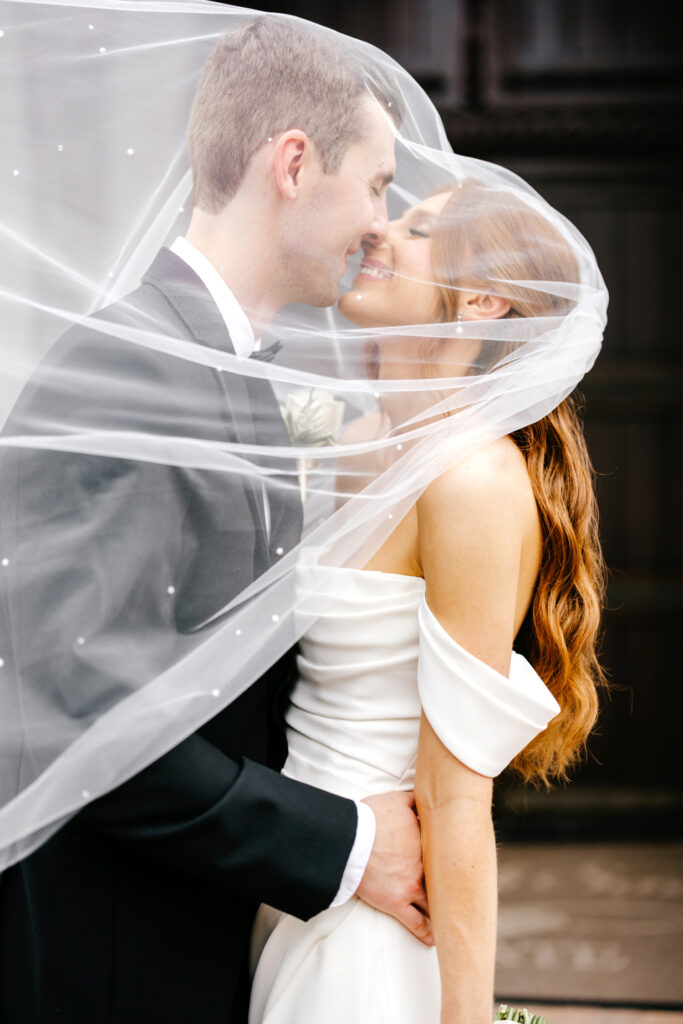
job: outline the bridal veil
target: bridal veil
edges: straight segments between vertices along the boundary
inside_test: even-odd
[[[238,696],[294,643],[316,614],[297,603],[297,565],[362,567],[435,477],[474,449],[546,415],[573,390],[599,353],[608,297],[593,254],[580,232],[521,179],[506,169],[453,152],[435,108],[415,80],[379,49],[302,21],[206,2],[128,2],[124,0],[3,0],[0,4],[0,113],[5,138],[0,158],[0,366],[0,485],[9,507],[0,535],[0,870],[32,851],[84,805],[121,783],[181,741]],[[271,324],[256,358],[247,359],[163,331],[153,317],[143,318],[126,301],[160,249],[185,232],[192,204],[192,180],[186,138],[193,98],[204,64],[219,40],[257,17],[281,19],[299,39],[318,39],[363,75],[368,97],[379,105],[395,140],[397,171],[386,198],[391,221],[434,195],[445,197],[431,221],[433,277],[441,301],[428,322],[375,323],[353,313],[370,292],[354,285],[363,253],[358,253],[340,283],[341,307],[286,306]],[[270,511],[282,494],[298,505],[305,496],[303,536],[280,548],[261,574],[240,584],[240,532],[235,530],[229,565],[217,549],[212,571],[238,580],[224,599],[189,624],[181,616],[183,566],[169,564],[160,599],[175,609],[176,630],[156,629],[135,615],[147,554],[126,531],[99,490],[98,465],[120,466],[117,486],[125,489],[135,467],[172,469],[179,488],[200,499],[214,525],[226,516],[225,483],[235,478],[270,497]],[[165,371],[181,360],[189,382],[198,366],[223,377],[227,393],[247,394],[255,431],[226,438],[215,427],[216,405]],[[92,591],[87,621],[77,621],[73,597],[84,586],[76,555],[92,530],[115,551]],[[80,362],[49,356],[57,340],[74,324],[109,341]],[[469,321],[456,313],[458,293],[478,290],[504,299],[506,315]],[[274,408],[258,409],[263,380],[273,387],[286,432],[258,428]],[[116,349],[136,352],[151,372],[139,377],[116,363]],[[165,513],[147,492],[130,492],[131,515],[147,499],[162,531]],[[12,493],[30,487],[21,524],[12,521]],[[51,486],[75,472],[71,506]],[[322,574],[319,609],[335,587]],[[392,271],[379,267],[365,275],[388,282]],[[268,137],[292,125],[271,124]]]

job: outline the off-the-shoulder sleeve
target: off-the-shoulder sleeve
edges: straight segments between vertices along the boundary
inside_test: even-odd
[[[498,775],[511,761],[560,711],[560,706],[525,657],[513,652],[509,677],[504,676],[460,646],[443,627],[423,599],[419,608],[419,640],[418,685],[422,708],[434,732],[453,755],[477,773],[492,777]]]

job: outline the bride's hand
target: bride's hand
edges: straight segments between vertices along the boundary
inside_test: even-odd
[[[434,945],[423,874],[420,831],[412,792],[393,792],[366,798],[364,802],[370,806],[375,815],[377,826],[375,841],[365,873],[356,894],[371,905],[395,918],[426,945]]]

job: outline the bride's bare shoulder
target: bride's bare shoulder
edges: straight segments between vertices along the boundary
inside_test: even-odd
[[[457,518],[489,521],[493,516],[499,523],[511,514],[517,520],[521,512],[536,516],[536,505],[524,455],[510,437],[502,437],[455,463],[429,485],[418,502],[418,509],[429,520],[435,515],[442,521]]]
[[[431,483],[417,503],[418,521],[417,541],[420,563],[426,583],[430,606],[442,623],[463,646],[498,670],[507,672],[512,641],[528,607],[541,559],[542,541],[540,521],[524,456],[511,439],[503,437],[459,461]]]

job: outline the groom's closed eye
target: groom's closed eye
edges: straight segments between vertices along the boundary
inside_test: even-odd
[[[389,173],[385,174],[381,174],[370,180],[369,183],[371,190],[375,195],[380,196],[388,187],[394,179],[393,173]]]

